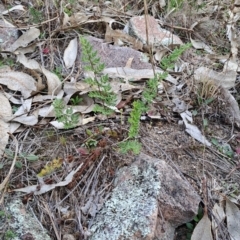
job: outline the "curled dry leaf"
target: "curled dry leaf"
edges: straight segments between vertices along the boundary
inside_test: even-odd
[[[84,114],[88,113],[93,111],[95,105],[93,99],[87,96],[89,95],[85,94],[81,96],[82,100],[78,105],[74,106],[69,106],[67,107],[72,107],[73,109],[73,113],[78,112],[80,112]]]
[[[55,184],[44,184],[38,185],[28,186],[24,188],[16,189],[14,191],[29,193],[32,193],[36,195],[40,195],[49,191],[57,187],[65,186],[71,183],[75,173],[78,172],[81,167],[82,167],[83,163],[81,163],[76,170],[72,170],[66,177],[65,180]]]
[[[203,42],[198,40],[193,40],[192,38],[190,39],[192,44],[195,49],[202,49],[204,50],[210,54],[214,54],[214,53],[208,45]]]
[[[149,79],[154,77],[154,73],[153,70],[149,69],[135,69],[123,67],[117,67],[115,68],[107,68],[103,70],[103,74],[108,74],[109,77],[114,78],[122,78],[128,80],[134,81],[138,81],[142,79]],[[166,78],[166,80],[174,84],[178,83],[176,82],[178,81],[169,74],[168,75]],[[155,72],[160,74],[164,72],[163,71],[159,69],[156,69]]]
[[[73,66],[77,56],[78,43],[77,38],[73,38],[75,39],[71,40],[68,46],[65,50],[64,52],[64,56],[63,57],[66,68],[71,68]]]
[[[37,38],[40,34],[40,30],[36,28],[32,27],[34,28],[31,28],[18,38],[10,47],[5,50],[12,52],[13,52],[20,47],[25,47],[31,42]]]
[[[192,122],[192,116],[190,112],[188,111],[187,111],[180,113],[180,114],[186,127],[185,131],[191,136],[195,139],[204,144],[207,146],[211,146],[211,143],[203,136],[201,132],[196,125],[191,124]]]
[[[32,115],[28,116],[28,114],[31,108],[32,103],[32,99],[28,99],[23,102],[23,103],[14,114],[14,118],[11,120],[13,121],[21,123],[25,125],[29,125],[31,126],[35,125],[38,121],[38,120],[37,116]]]
[[[43,67],[42,66],[42,71],[43,73],[46,77],[47,78],[48,92],[49,95],[56,95],[61,91],[62,85],[60,80],[58,76],[55,74],[49,71]]]
[[[37,85],[35,80],[29,75],[25,73],[21,72],[9,71],[11,72],[1,72],[0,77],[0,84],[6,85],[8,88],[14,91],[21,91],[22,94],[24,98],[27,98],[31,96],[34,91],[37,91]]]
[[[17,60],[27,68],[29,69],[36,70],[43,73],[46,77],[47,78],[48,92],[49,95],[57,95],[61,90],[61,82],[57,75],[49,71],[42,66],[36,61],[32,59],[27,59],[25,55],[20,52],[16,52],[17,56]]]
[[[2,12],[3,15],[7,15],[10,11],[11,12],[15,10],[18,10],[25,11],[24,6],[22,5],[17,5],[7,10]]]
[[[32,99],[28,99],[24,101],[23,100],[22,104],[14,114],[15,117],[20,116],[29,112],[31,108],[32,103]]]

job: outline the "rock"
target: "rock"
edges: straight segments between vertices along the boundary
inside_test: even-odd
[[[179,37],[164,29],[160,27],[158,23],[154,17],[148,15],[147,20],[148,18],[148,26],[150,26],[148,29],[149,40],[149,44],[155,47],[161,46],[167,46],[173,44],[181,45],[183,43]],[[129,21],[124,30],[131,36],[135,37],[140,40],[144,45],[147,42],[146,31],[145,16],[138,16],[136,17],[132,17]]]
[[[152,69],[152,65],[144,60],[144,54],[139,51],[133,49],[129,47],[122,47],[104,43],[102,39],[99,39],[94,37],[88,36],[90,37],[86,37],[93,47],[98,53],[98,55],[103,63],[104,63],[106,68],[119,67],[125,67],[129,59],[133,58],[131,66],[131,68],[136,69]]]
[[[10,217],[8,221],[11,230],[14,234],[15,235],[14,240],[25,240],[29,239],[40,240],[51,240],[51,239],[48,235],[46,229],[44,229],[33,215],[29,209],[27,209],[25,205],[23,205],[20,198],[15,198],[17,199],[10,199],[10,201],[6,203],[6,208],[7,212],[6,215]]]
[[[114,185],[114,189],[110,198],[105,203],[103,207],[98,214],[93,224],[90,229],[92,233],[91,240],[105,239],[118,240],[122,239],[141,240],[149,240],[153,239],[166,240],[173,240],[175,228],[191,220],[197,214],[200,198],[192,189],[189,183],[185,180],[172,168],[168,165],[165,161],[150,157],[144,154],[141,154],[130,167],[124,167],[118,171]]]

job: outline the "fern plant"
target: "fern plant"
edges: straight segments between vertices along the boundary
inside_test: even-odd
[[[173,68],[175,63],[182,53],[191,47],[191,43],[183,45],[176,49],[172,51],[170,55],[162,59],[160,66],[165,70],[162,74],[156,74],[153,78],[148,80],[145,88],[142,95],[142,101],[138,100],[133,102],[133,108],[128,121],[130,124],[128,135],[128,140],[120,144],[121,153],[125,153],[131,151],[136,154],[140,153],[141,148],[141,144],[135,139],[138,135],[140,126],[140,118],[142,113],[146,112],[152,102],[156,97],[158,92],[158,88],[159,82],[166,78],[168,74],[166,70],[170,68]]]
[[[179,47],[180,48],[175,48],[169,55],[165,57],[161,60],[160,66],[165,72],[168,69],[172,69],[174,67],[175,63],[182,54],[183,53],[189,48],[193,45],[190,43],[186,43],[188,44],[184,44]]]
[[[56,117],[58,121],[64,124],[64,128],[66,129],[73,128],[78,124],[79,120],[79,114],[75,113],[73,113],[73,109],[72,107],[66,108],[66,107],[62,99],[56,99],[53,101],[53,105]]]
[[[115,106],[117,98],[116,94],[113,92],[110,84],[108,75],[102,75],[102,71],[104,70],[105,66],[102,62],[101,64],[100,58],[97,55],[97,51],[93,51],[93,47],[87,39],[81,36],[80,41],[82,49],[82,58],[83,62],[87,65],[83,68],[87,71],[92,71],[94,74],[94,78],[90,77],[85,79],[85,82],[89,84],[91,86],[96,88],[98,90],[95,90],[88,93],[89,97],[93,98],[97,101],[101,103],[103,105],[96,104],[93,110],[94,112],[98,112],[104,115],[109,115],[113,113],[113,111],[111,107]]]

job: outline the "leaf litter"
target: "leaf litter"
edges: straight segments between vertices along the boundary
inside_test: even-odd
[[[55,193],[65,207],[77,207],[69,204],[77,199],[78,205],[84,210],[78,231],[80,240],[89,233],[81,226],[88,226],[87,215],[91,208],[84,208],[90,200],[99,205],[111,190],[106,183],[111,183],[116,169],[123,164],[128,164],[130,156],[121,156],[116,149],[117,142],[125,139],[127,130],[127,117],[131,111],[133,99],[140,98],[146,84],[146,80],[153,78],[154,72],[150,62],[146,62],[148,53],[144,48],[142,42],[122,30],[127,22],[125,13],[121,12],[119,16],[108,11],[117,7],[115,2],[108,3],[112,8],[94,6],[87,2],[83,2],[83,6],[79,7],[78,3],[70,3],[70,14],[67,4],[59,18],[45,19],[55,25],[55,31],[39,20],[37,26],[22,29],[22,35],[5,51],[13,54],[16,66],[0,69],[1,98],[0,119],[0,155],[2,156],[1,183],[10,182],[9,191],[20,191],[30,194],[39,195],[39,200],[45,198],[44,193],[48,194]],[[221,184],[225,195],[230,194],[226,185],[232,185],[231,181],[239,182],[239,173],[235,170],[231,180],[224,178],[234,167],[235,159],[230,159],[212,145],[212,137],[229,143],[233,149],[240,147],[237,137],[238,129],[234,126],[240,126],[239,100],[237,96],[239,92],[238,51],[239,46],[237,24],[239,12],[237,5],[232,8],[227,5],[220,7],[221,3],[203,5],[198,11],[193,7],[190,19],[187,0],[181,8],[171,12],[165,1],[159,1],[160,6],[165,16],[164,22],[158,19],[161,26],[169,30],[180,31],[185,38],[192,42],[192,48],[183,54],[180,65],[176,65],[164,80],[158,84],[161,89],[141,124],[140,134],[144,152],[154,153],[160,158],[164,158],[161,149],[167,153],[168,157],[175,161],[183,173],[189,173],[191,178],[201,178],[200,172],[212,172],[213,180]],[[114,107],[115,111],[107,120],[93,111],[96,103],[102,103],[89,97],[88,93],[97,89],[84,82],[84,68],[81,64],[81,47],[79,43],[78,36],[74,30],[77,24],[89,35],[105,36],[105,41],[95,37],[88,37],[100,56],[101,60],[106,66],[102,74],[108,74],[112,91],[117,94],[118,100]],[[4,152],[7,146],[14,153],[16,143],[9,141],[8,132],[14,133],[20,143],[20,151],[26,152],[32,161],[25,162],[20,158],[23,168],[14,169],[15,178],[6,180],[9,163]],[[222,231],[227,231],[233,239],[238,237],[234,222],[238,221],[238,206],[227,201],[226,209],[227,225],[219,225],[219,221],[223,221],[224,216],[213,224],[213,235],[220,240]],[[55,98],[62,98],[68,108],[79,114],[79,123],[72,129],[65,130],[62,122],[57,121],[52,104]],[[210,235],[212,220],[205,214],[203,218],[198,224],[192,239],[200,239],[199,235],[208,239],[212,239]],[[155,45],[155,73],[162,73],[158,63],[175,47],[163,48]],[[217,11],[221,12],[226,6],[229,13],[226,28],[221,26],[222,14],[216,15]],[[212,94],[202,86],[204,80],[215,83],[217,91]],[[205,28],[206,23],[211,24],[214,16],[220,24],[214,34],[210,34],[211,28]],[[51,159],[62,159],[61,168],[51,167]],[[11,17],[15,18],[11,11],[26,11],[20,4],[9,10]],[[24,174],[23,167],[29,169],[29,181],[22,181]],[[32,16],[20,17],[27,27]],[[83,102],[73,105],[75,97],[83,98]],[[151,6],[152,15],[157,19],[154,2]],[[135,9],[130,3],[130,15],[136,16]],[[192,163],[193,159],[198,159],[199,163],[197,167]],[[48,174],[37,175],[46,168]],[[219,174],[214,176],[213,165]],[[68,188],[74,189],[70,195],[66,189]],[[36,70],[37,76],[27,70]],[[183,16],[190,21],[180,21]],[[223,42],[230,52],[225,52]],[[11,20],[6,13],[6,19],[14,24]],[[85,194],[79,197],[78,190]],[[210,18],[200,20],[203,15]],[[50,11],[47,5],[42,8]],[[215,200],[220,197],[216,192]],[[45,221],[49,221],[46,215],[44,215]],[[205,152],[200,151],[204,145]],[[211,209],[215,215],[217,210]],[[40,11],[39,6],[33,6]],[[98,34],[88,34],[92,31]],[[185,131],[179,131],[183,126]],[[83,155],[79,149],[84,149]],[[179,26],[183,22],[187,25]],[[42,36],[42,29],[46,35]],[[227,39],[222,36],[223,31]],[[212,99],[206,97],[214,95]],[[219,179],[220,174],[224,179]],[[64,40],[60,37],[64,34]],[[173,154],[178,151],[177,156]],[[158,151],[155,147],[156,142]]]

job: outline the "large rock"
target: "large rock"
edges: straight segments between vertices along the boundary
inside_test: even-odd
[[[155,47],[162,46],[167,46],[173,44],[181,45],[183,43],[179,37],[164,29],[160,27],[157,21],[154,17],[148,15],[147,17],[148,25],[148,30],[149,44]],[[146,29],[145,16],[139,16],[135,17],[132,17],[129,21],[124,30],[127,33],[131,36],[135,37],[140,40],[143,44],[147,44]]]
[[[40,223],[32,213],[31,210],[24,205],[21,200],[20,197],[15,197],[17,198],[12,197],[6,204],[6,209],[7,211],[5,215],[9,217],[8,224],[9,222],[9,226],[10,230],[15,234],[14,240],[25,240],[29,239],[40,240],[51,240],[50,236],[47,234],[47,230],[43,228],[43,227]],[[3,212],[5,212],[4,209]]]
[[[92,235],[89,239],[94,240],[105,240],[109,239],[113,240],[128,239],[135,240],[140,239],[149,240],[153,239],[166,240],[170,240],[174,238],[174,232],[176,227],[193,219],[197,212],[200,198],[192,189],[189,183],[185,180],[172,168],[165,161],[150,157],[142,153],[130,167],[125,167],[119,170],[115,182],[115,187],[110,198],[106,202],[97,216],[95,221],[91,227]]]

